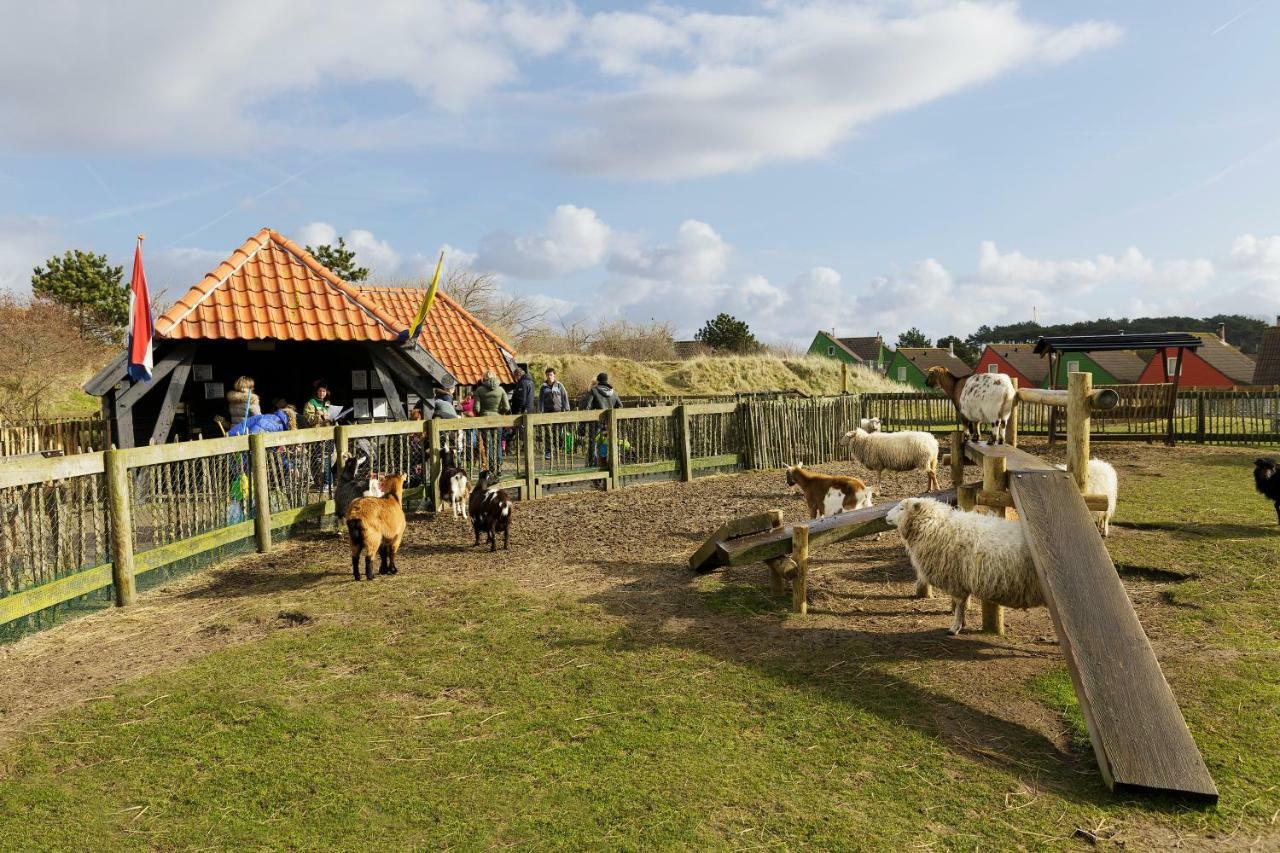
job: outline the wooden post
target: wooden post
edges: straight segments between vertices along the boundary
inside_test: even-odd
[[[1172,379],[1174,387],[1168,420],[1166,444],[1173,447],[1176,443],[1176,430],[1175,426],[1177,407],[1177,396],[1179,388],[1183,362],[1184,348],[1180,346],[1177,351],[1174,375]],[[1167,358],[1165,368],[1167,372]]]
[[[1003,457],[987,456],[983,458],[983,491],[992,492],[1008,489],[1006,467],[1006,461]],[[982,629],[984,633],[1004,634],[1004,615],[1002,606],[991,602],[982,601]],[[988,512],[1004,517],[1008,517],[1009,509],[988,508]]]
[[[349,427],[345,425],[340,425],[335,428],[335,451],[337,467],[340,471],[345,462],[349,447]]]
[[[441,434],[440,421],[436,419],[427,421],[429,473],[427,485],[428,496],[433,510],[437,514],[441,512],[443,508],[439,505],[440,497],[440,480],[442,468],[441,451]]]
[[[251,479],[254,504],[254,525],[257,550],[261,553],[266,553],[271,549],[270,484],[267,463],[267,454],[265,442],[266,433],[249,434],[249,446],[251,466]]]
[[[682,482],[691,482],[694,478],[694,473],[692,465],[689,415],[685,403],[677,406],[675,415],[677,419],[678,435],[678,449]]]
[[[1006,430],[1006,443],[1013,447],[1017,447],[1018,443],[1019,415],[1020,403],[1015,396],[1015,398]],[[1016,393],[1019,386],[1019,379],[1016,377],[1010,377],[1012,383]]]
[[[848,363],[841,361],[841,372],[842,394],[848,395]]]
[[[809,527],[805,524],[794,524],[793,529],[791,560],[795,563],[795,575],[792,581],[792,612],[803,615],[807,613],[807,579],[809,555]]]
[[[1068,381],[1067,425],[1067,459],[1068,469],[1082,494],[1086,491],[1087,467],[1090,454],[1090,405],[1089,398],[1092,391],[1092,375],[1086,372],[1069,374]]]
[[[605,413],[608,448],[608,455],[607,459],[609,472],[608,489],[613,490],[621,487],[620,476],[621,452],[619,445],[619,425],[617,417],[617,409],[610,409]]]
[[[536,427],[533,413],[525,413],[521,418],[522,451],[524,456],[525,472],[525,482],[522,492],[522,500],[533,500],[538,497],[537,488],[535,447]]]
[[[136,598],[130,488],[125,451],[110,448],[104,452],[105,477],[107,494],[107,510],[110,523],[111,543],[112,577],[116,606],[122,607],[132,605]]]
[[[964,431],[956,430],[951,433],[951,456],[952,486],[958,488],[964,483],[965,452],[964,448],[965,436]]]
[[[1195,397],[1196,405],[1196,424],[1197,442],[1203,445],[1206,440],[1206,402],[1204,393],[1197,393]],[[1175,400],[1174,405],[1176,415],[1176,391],[1174,397]]]

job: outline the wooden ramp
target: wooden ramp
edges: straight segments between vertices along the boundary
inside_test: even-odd
[[[1009,487],[1031,549],[1035,565],[1104,779],[1117,792],[1159,792],[1216,802],[1219,794],[1189,731],[1085,503],[1069,473],[1028,465],[1010,464]]]
[[[700,573],[706,573],[722,567],[762,562],[789,554],[792,547],[793,529],[791,525],[780,526],[780,513],[777,526],[770,527],[764,516],[752,516],[727,524],[713,534],[690,558],[690,568]],[[897,501],[859,510],[844,512],[808,523],[810,547],[877,533],[894,529],[884,520],[887,513],[897,505]],[[953,489],[920,495],[954,504],[957,492]],[[750,535],[740,535],[749,529]]]

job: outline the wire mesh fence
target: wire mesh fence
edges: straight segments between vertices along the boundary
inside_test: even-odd
[[[335,482],[335,441],[331,435],[324,438],[273,447],[267,450],[267,468],[270,485],[270,508],[273,513],[297,508],[332,499]]]
[[[618,437],[620,461],[621,466],[638,465],[652,465],[662,463],[676,463],[680,457],[677,449],[678,435],[677,425],[671,410],[661,409],[660,414],[650,417],[618,419]],[[607,435],[602,432],[598,438],[597,456],[607,464]]]
[[[132,512],[134,550],[140,552],[253,519],[253,499],[251,464],[248,451],[236,451],[197,458],[139,466],[129,470],[130,500]]]

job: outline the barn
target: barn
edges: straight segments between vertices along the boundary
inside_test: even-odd
[[[334,402],[351,409],[355,422],[404,419],[416,401],[430,397],[438,387],[477,384],[490,369],[504,385],[512,382],[512,347],[445,294],[438,294],[423,332],[416,341],[402,343],[399,336],[409,328],[423,295],[420,289],[363,286],[346,283],[291,240],[266,227],[233,252],[155,321],[155,368],[151,381],[134,384],[129,380],[123,353],[85,385],[85,391],[98,396],[119,448],[220,435],[213,417],[228,414],[226,394],[240,375],[252,376],[265,411],[279,398],[300,408],[311,395],[314,380],[325,379]]]

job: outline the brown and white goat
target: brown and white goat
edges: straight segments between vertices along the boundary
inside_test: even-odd
[[[402,506],[404,478],[401,474],[384,477],[381,485],[383,497],[360,497],[352,502],[346,517],[351,546],[353,576],[356,581],[360,581],[359,560],[362,553],[365,558],[365,576],[367,580],[373,580],[372,557],[376,552],[380,559],[379,574],[397,574],[395,559],[402,540],[406,524]]]
[[[796,486],[800,488],[810,513],[810,518],[826,517],[847,510],[852,510],[872,506],[872,489],[856,477],[833,476],[807,470],[802,463],[786,467],[786,481],[789,486]]]
[[[496,551],[496,533],[503,533],[504,550],[509,549],[509,532],[515,505],[506,491],[491,485],[492,476],[489,471],[483,470],[477,475],[477,480],[469,499],[469,514],[475,536],[475,545],[479,546],[481,533],[485,532],[491,552]]]
[[[934,366],[927,371],[927,385],[938,388],[951,399],[969,437],[974,441],[980,441],[981,424],[986,423],[991,426],[991,444],[1003,444],[1005,440],[1005,430],[1011,416],[1017,393],[1010,378],[1005,374],[982,372],[963,377],[956,377],[943,366]]]

